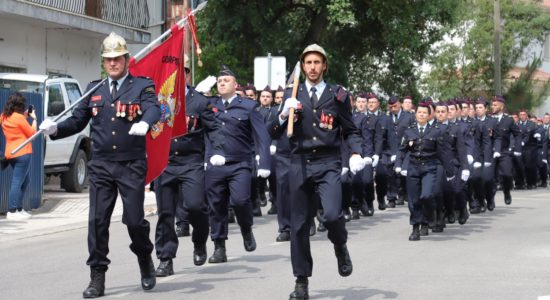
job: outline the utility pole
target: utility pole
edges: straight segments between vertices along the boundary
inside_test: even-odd
[[[501,62],[500,39],[501,26],[500,7],[500,0],[494,0],[494,42],[493,46],[494,52],[494,89],[496,95],[502,95],[501,74]]]

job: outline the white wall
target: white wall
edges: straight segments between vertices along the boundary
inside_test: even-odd
[[[47,74],[48,71],[68,74],[79,80],[83,89],[90,81],[100,78],[100,39],[84,32],[77,30],[57,29],[50,25],[46,27],[46,23],[42,23],[30,21],[26,22],[20,19],[16,23],[13,19],[2,17],[0,21],[0,37],[4,39],[0,44],[0,65],[12,66],[26,69],[27,73],[38,74]]]

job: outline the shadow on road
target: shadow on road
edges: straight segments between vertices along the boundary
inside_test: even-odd
[[[310,291],[310,299],[332,299],[353,300],[357,300],[368,299],[374,296],[381,296],[385,299],[397,298],[399,294],[395,292],[391,291],[385,291],[376,289],[360,288],[349,288],[347,289],[323,290],[314,291]]]

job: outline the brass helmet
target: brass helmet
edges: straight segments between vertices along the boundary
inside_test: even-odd
[[[105,58],[112,58],[124,55],[129,53],[127,47],[126,41],[122,37],[112,31],[111,34],[105,38],[102,44],[101,49],[101,56]]]
[[[322,47],[317,44],[311,44],[304,49],[300,57],[300,62],[303,64],[306,54],[313,52],[317,53],[322,55],[324,59],[326,64],[327,64],[327,67],[324,72],[325,75],[328,71],[328,59],[325,51]]]

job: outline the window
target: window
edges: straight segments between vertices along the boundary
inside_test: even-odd
[[[81,97],[81,93],[79,87],[76,83],[65,83],[65,87],[67,92],[70,104],[74,103],[76,101]]]
[[[48,116],[55,116],[59,114],[65,109],[65,105],[60,84],[52,84],[47,87],[49,93],[48,98]]]
[[[0,73],[26,73],[26,69],[22,68],[13,67],[2,65],[0,65]]]

